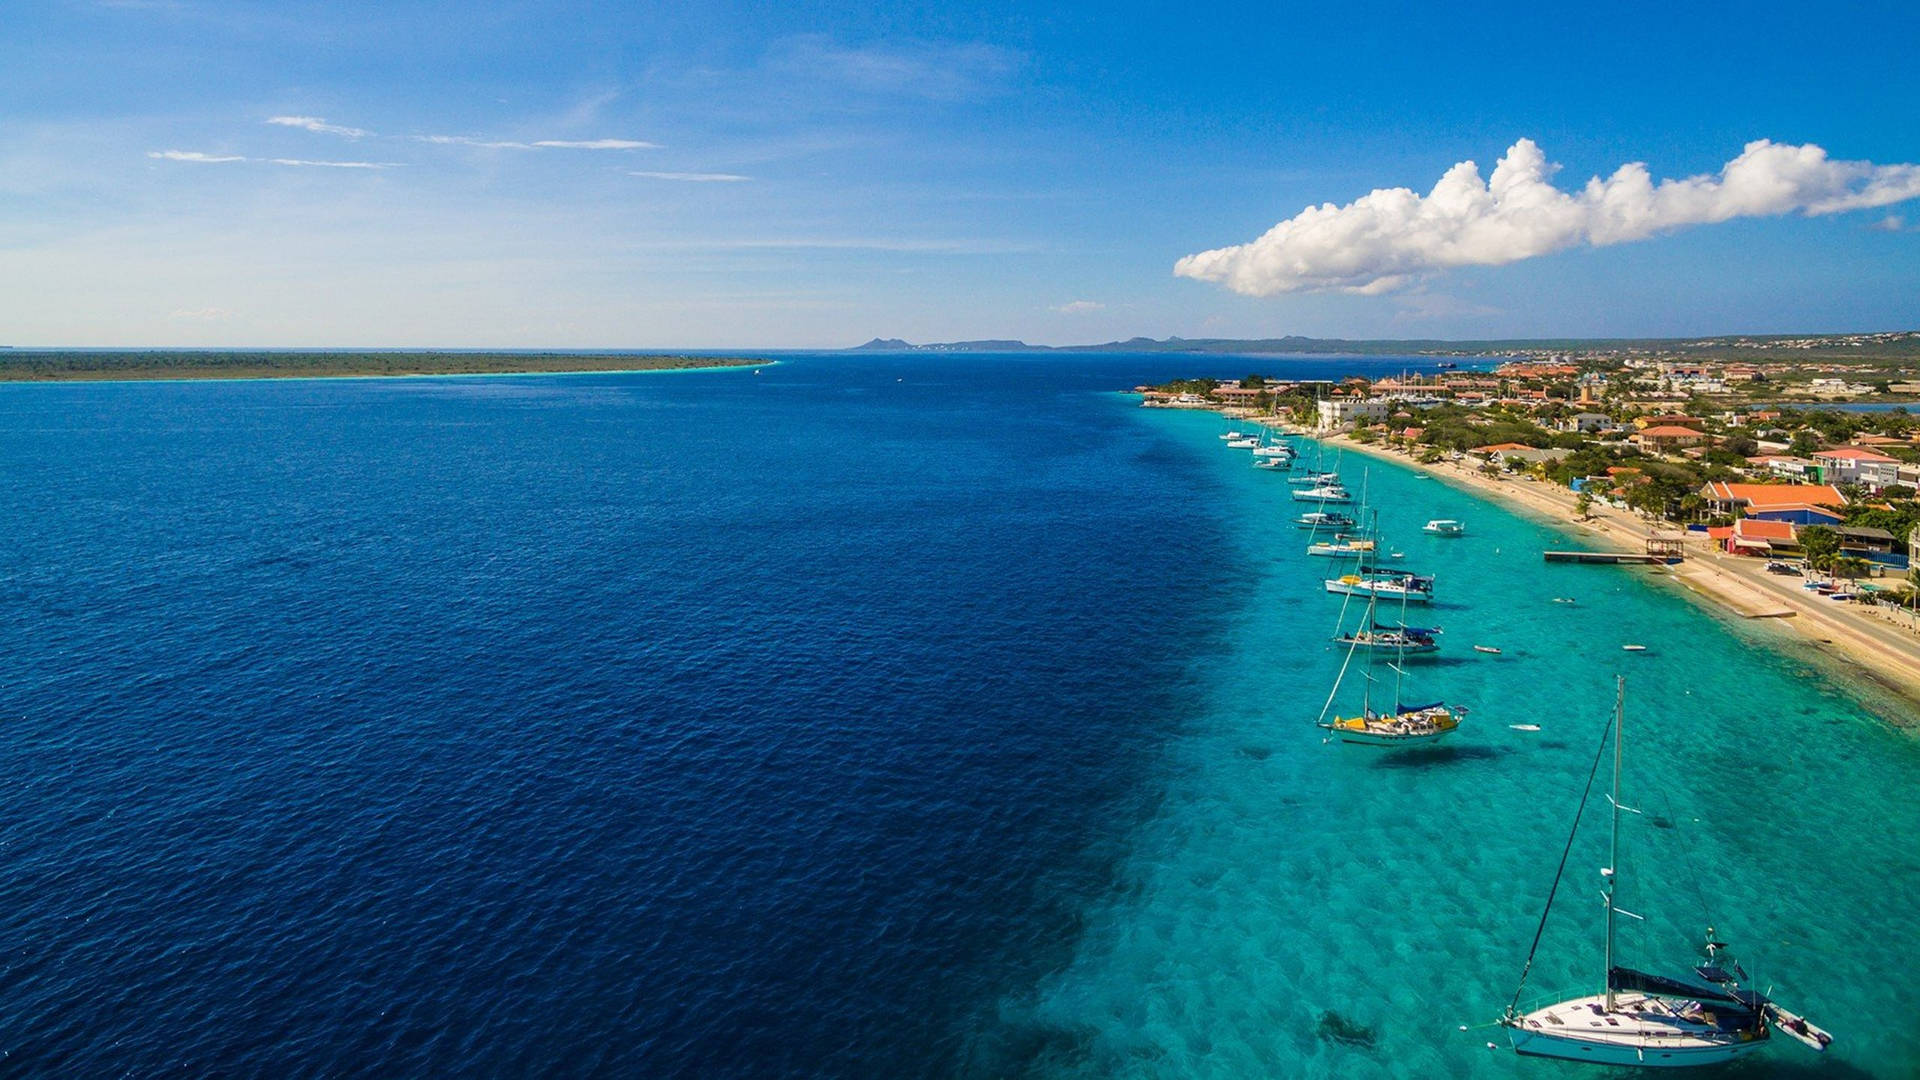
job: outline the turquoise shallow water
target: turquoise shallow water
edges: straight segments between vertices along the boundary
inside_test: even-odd
[[[1722,1075],[1907,1076],[1920,1072],[1920,1028],[1909,972],[1920,951],[1920,747],[1883,706],[1867,706],[1835,677],[1710,616],[1643,569],[1545,565],[1538,554],[1566,537],[1398,465],[1348,458],[1341,470],[1356,487],[1365,471],[1389,545],[1407,552],[1403,566],[1438,574],[1437,600],[1425,617],[1445,629],[1442,659],[1409,665],[1408,699],[1468,703],[1470,721],[1441,749],[1396,752],[1324,743],[1312,725],[1342,659],[1328,642],[1340,603],[1319,585],[1329,560],[1308,559],[1282,479],[1251,468],[1244,453],[1221,449],[1204,465],[1238,527],[1232,628],[1195,674],[1207,700],[1166,745],[1152,813],[1134,829],[1108,892],[1089,906],[1073,960],[1028,992],[1010,995],[972,1055],[978,1072],[1063,1076],[1592,1076],[1590,1069],[1487,1050],[1499,1029],[1457,1030],[1496,1018],[1512,994],[1620,673],[1628,682],[1628,768],[1622,801],[1645,810],[1623,828],[1621,906],[1648,917],[1621,930],[1622,962],[1684,970],[1707,921],[1732,943],[1759,985],[1833,1030],[1841,1042],[1822,1058],[1786,1040]],[[1529,984],[1528,999],[1597,990],[1602,962],[1597,868],[1604,864],[1605,815],[1589,811]],[[1213,446],[1221,423],[1210,415],[1139,410],[1125,419]],[[1329,1010],[1371,1030],[1371,1042],[1339,1042],[1321,1031]],[[1468,536],[1448,541],[1417,532],[1430,517],[1466,520]],[[1502,647],[1500,657],[1472,653],[1475,642]]]

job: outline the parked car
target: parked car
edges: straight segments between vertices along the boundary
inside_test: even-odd
[[[1765,566],[1766,572],[1774,574],[1791,575],[1799,575],[1802,571],[1798,565],[1775,560],[1768,562]]]

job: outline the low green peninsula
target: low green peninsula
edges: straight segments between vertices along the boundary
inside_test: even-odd
[[[0,349],[0,382],[314,377],[346,377],[654,371],[755,366],[772,362],[756,357],[657,354],[424,351],[352,351],[46,350]]]

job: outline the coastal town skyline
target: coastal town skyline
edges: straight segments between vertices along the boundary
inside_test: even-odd
[[[1142,337],[1443,339],[1859,332],[1911,329],[1920,288],[1920,148],[1907,124],[1916,91],[1893,79],[1918,16],[1897,5],[1862,5],[1826,21],[1763,6],[1734,21],[1662,10],[1663,34],[1642,35],[1630,10],[1610,20],[1508,5],[1470,21],[1411,8],[1372,13],[1240,12],[1203,27],[1168,12],[973,5],[936,12],[802,3],[770,13],[722,4],[664,6],[641,20],[583,5],[262,5],[239,10],[187,0],[79,0],[25,9],[0,51],[18,107],[1,120],[0,341],[23,346],[726,348],[846,347],[877,336],[925,342],[1005,337],[1056,345]]]

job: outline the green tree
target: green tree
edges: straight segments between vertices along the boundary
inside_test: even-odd
[[[1812,432],[1805,430],[1800,430],[1793,435],[1789,448],[1789,453],[1793,456],[1804,458],[1809,458],[1820,449],[1820,443],[1818,439]]]
[[[1839,549],[1840,539],[1838,533],[1831,527],[1816,525],[1800,530],[1799,537],[1801,547],[1806,554],[1808,563],[1816,569],[1826,569]]]
[[[1594,501],[1592,495],[1583,489],[1578,494],[1575,501],[1575,509],[1577,514],[1582,520],[1590,517]]]
[[[1239,384],[1241,388],[1250,389],[1260,389],[1266,387],[1266,381],[1263,376],[1256,374],[1250,374],[1241,379]]]

